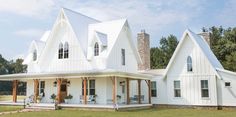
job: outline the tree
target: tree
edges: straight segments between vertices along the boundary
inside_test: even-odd
[[[168,63],[174,52],[178,44],[178,40],[177,40],[176,36],[172,35],[170,35],[166,38],[167,37],[162,37],[160,41],[160,45],[159,47],[155,47],[151,48],[150,52],[151,54],[151,68],[154,69],[161,68],[161,69],[165,68],[168,64]]]

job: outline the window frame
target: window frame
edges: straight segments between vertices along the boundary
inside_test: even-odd
[[[209,88],[209,81],[207,80],[201,80],[200,82],[201,86],[201,97],[206,99],[210,97]],[[206,94],[203,92],[207,91],[207,96],[203,96]],[[205,84],[203,84],[207,81],[207,85]]]
[[[92,95],[96,95],[96,80],[94,79],[89,79],[88,81],[87,79],[86,85],[87,83],[86,90],[86,95],[91,95],[91,93],[92,91],[90,90],[95,90],[93,92],[95,93]],[[84,94],[84,88],[83,79],[82,82],[82,97]],[[94,87],[92,87],[92,84],[91,84],[94,80]]]
[[[125,53],[125,49],[122,48],[121,51],[121,63],[124,67],[126,65],[126,61],[125,58],[126,60]]]
[[[97,41],[94,45],[94,56],[99,56],[99,45]]]
[[[63,52],[64,56],[63,58],[66,59],[70,58],[69,57],[69,43],[67,42],[65,42],[64,47],[64,52],[63,50],[64,54]]]
[[[157,82],[155,81],[151,81],[151,97],[157,97]],[[154,86],[152,85],[155,84]],[[152,93],[155,92],[154,94]]]
[[[34,49],[33,54],[33,61],[37,61],[37,51],[38,50]]]
[[[174,84],[174,98],[181,98],[182,94],[181,96],[181,81],[179,80],[174,80],[173,84],[174,82],[173,86]],[[179,83],[179,87],[176,87],[176,83],[178,82]]]
[[[45,97],[45,81],[40,81],[39,86],[39,94],[42,94],[43,97]]]
[[[63,54],[64,50],[63,45],[62,43],[59,44],[58,53],[58,59],[63,59]]]
[[[187,58],[187,72],[193,72],[192,58],[193,57],[189,56]]]

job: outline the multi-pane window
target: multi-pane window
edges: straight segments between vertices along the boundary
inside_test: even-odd
[[[95,95],[95,80],[87,80],[86,85],[86,95]],[[82,81],[82,96],[84,93],[84,84]]]
[[[40,81],[40,96],[41,94],[44,98],[45,94],[45,81]]]
[[[208,98],[209,96],[209,91],[208,80],[201,80],[201,96],[204,98]]]
[[[151,84],[151,96],[153,97],[157,97],[157,90],[156,85],[156,81],[152,81]]]
[[[89,80],[89,94],[91,95],[95,95],[95,80]]]
[[[97,42],[96,42],[94,46],[94,56],[99,56],[99,46]]]
[[[121,59],[122,61],[121,60],[122,65],[125,65],[125,49],[121,49]]]
[[[192,72],[193,71],[192,64],[192,59],[189,55],[187,58],[187,70],[188,72]]]
[[[63,44],[61,43],[59,44],[58,55],[58,59],[63,59]]]
[[[36,61],[37,59],[37,50],[34,50],[33,53],[33,61]]]
[[[174,97],[181,97],[181,92],[180,81],[174,81]]]
[[[69,46],[68,42],[65,42],[64,47],[64,58],[69,58]]]

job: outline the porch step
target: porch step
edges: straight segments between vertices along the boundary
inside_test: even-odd
[[[28,106],[25,107],[28,109],[33,109],[46,110],[55,110],[55,106],[50,104],[32,104]]]

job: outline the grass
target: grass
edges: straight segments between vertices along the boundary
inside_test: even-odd
[[[55,111],[35,112],[19,113],[15,114],[5,115],[2,117],[55,117],[53,116],[58,117],[235,117],[236,115],[236,111],[226,110],[207,110],[187,109],[150,109],[148,110],[139,110],[135,111],[119,112],[99,111],[92,111],[72,110],[61,110]]]
[[[0,101],[12,101],[12,97],[13,99],[12,95],[0,95]],[[27,97],[25,96],[17,96],[17,100],[22,100]]]
[[[0,106],[0,112],[14,111],[22,109],[22,107],[20,106]]]

